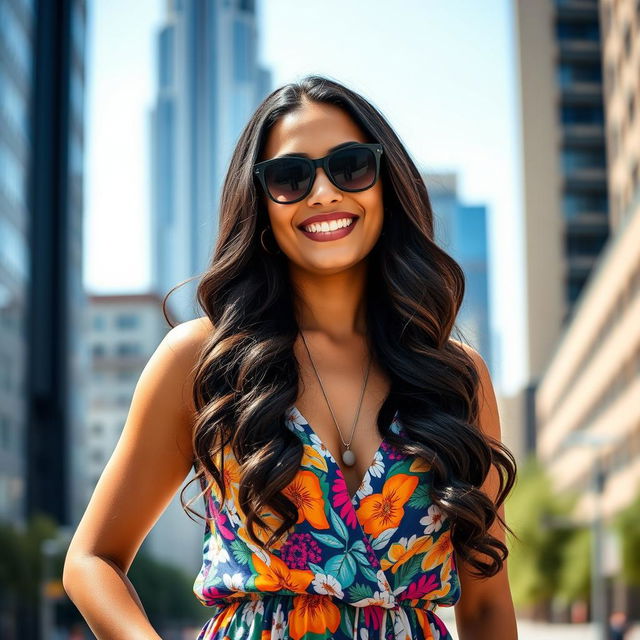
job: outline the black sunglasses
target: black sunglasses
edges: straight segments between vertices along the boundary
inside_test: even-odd
[[[258,178],[262,187],[271,200],[279,204],[290,204],[300,201],[310,193],[315,180],[317,167],[321,166],[332,183],[339,189],[349,192],[358,192],[371,188],[377,181],[380,170],[380,161],[384,146],[380,143],[354,143],[336,150],[321,158],[313,159],[300,156],[278,157],[254,164],[254,173]]]

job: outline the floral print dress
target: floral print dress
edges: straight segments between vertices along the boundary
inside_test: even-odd
[[[297,408],[292,405],[285,418],[286,426],[300,437],[305,448],[299,471],[284,492],[298,508],[298,521],[286,537],[265,551],[250,540],[238,500],[240,469],[228,446],[224,451],[224,481],[229,495],[223,505],[217,485],[207,494],[202,566],[193,586],[194,594],[213,614],[201,630],[196,640],[317,640],[329,638],[367,640],[452,640],[452,636],[435,612],[437,606],[454,606],[461,594],[448,520],[429,498],[430,467],[423,459],[404,456],[384,438],[354,496],[350,497],[342,470]],[[405,434],[396,411],[390,429],[401,436]],[[274,528],[282,521],[268,513],[260,515]],[[266,540],[269,532],[255,525],[260,540]]]

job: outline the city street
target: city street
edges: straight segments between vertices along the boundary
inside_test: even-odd
[[[594,628],[590,625],[545,624],[535,623],[528,621],[518,620],[518,640],[596,640],[597,636]],[[453,611],[446,610],[445,608],[438,608],[437,613],[445,623],[453,636],[454,640],[458,640],[453,615]],[[636,627],[632,632],[630,632],[625,640],[640,640],[640,627]]]

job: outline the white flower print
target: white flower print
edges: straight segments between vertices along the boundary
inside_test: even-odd
[[[376,575],[379,589],[384,592],[391,593],[391,587],[386,576],[386,575],[382,569],[379,569]]]
[[[398,610],[394,611],[393,625],[394,631],[394,638],[405,640],[412,640],[411,625],[406,612],[401,606]]]
[[[430,629],[432,636],[433,640],[440,640],[441,637],[439,629],[437,629],[431,622],[430,625]]]
[[[417,534],[413,534],[410,538],[405,537],[401,537],[398,541],[398,544],[402,545],[405,549],[409,549],[415,542],[417,538]]]
[[[235,501],[233,496],[229,496],[225,502],[225,512],[228,518],[230,524],[241,526],[242,524],[241,520],[238,514]]]
[[[426,535],[440,530],[442,526],[443,514],[437,505],[433,504],[429,506],[427,515],[420,519],[420,524],[426,525],[424,532]]]
[[[326,458],[330,459],[333,457],[329,450],[315,433],[310,434],[310,439],[312,443],[313,448],[321,454]]]
[[[360,640],[369,640],[369,636],[368,629],[364,628],[361,628],[360,631]]]
[[[227,589],[237,591],[241,590],[243,585],[242,577],[241,573],[238,572],[230,576],[228,573],[223,574],[223,581]]]
[[[219,563],[223,563],[228,562],[230,558],[228,553],[222,544],[221,540],[216,535],[212,535],[210,539],[209,552],[209,556],[212,564],[217,566]]]
[[[283,640],[285,636],[286,621],[284,613],[282,610],[282,605],[278,604],[277,608],[273,615],[272,621],[271,634],[271,640]]]
[[[360,486],[356,492],[356,495],[361,499],[367,496],[372,494],[372,488],[370,482],[370,477],[369,473],[365,473],[365,475]]]
[[[300,412],[297,409],[293,408],[288,414],[287,419],[288,424],[292,425],[297,431],[304,432],[305,430],[303,426],[307,424],[306,421]]]
[[[312,582],[312,586],[317,593],[327,595],[332,595],[342,599],[344,595],[342,588],[342,586],[334,576],[327,574],[316,573],[313,581]]]
[[[381,477],[384,472],[385,468],[382,453],[381,451],[377,451],[371,464],[368,470],[369,474],[375,477]]]
[[[356,602],[351,603],[355,606],[377,605],[388,609],[394,607],[395,601],[390,593],[386,591],[375,591],[373,597],[364,598]]]
[[[249,627],[251,627],[254,619],[257,614],[264,614],[264,602],[260,599],[256,600],[253,600],[246,603],[244,605],[241,618],[242,623]]]

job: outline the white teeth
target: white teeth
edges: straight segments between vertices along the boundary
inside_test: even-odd
[[[322,232],[328,232],[337,230],[337,229],[349,226],[353,224],[354,218],[345,218],[336,220],[326,221],[319,223],[313,223],[303,228],[307,231],[313,233]]]

